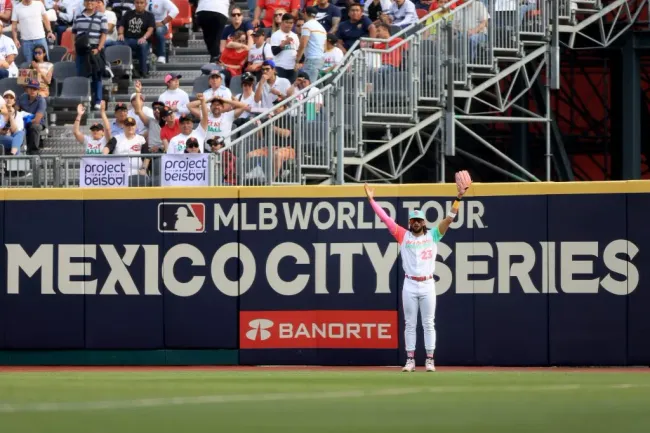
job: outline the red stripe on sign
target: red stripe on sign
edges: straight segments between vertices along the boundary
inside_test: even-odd
[[[317,348],[324,349],[398,349],[398,315],[396,311],[337,311],[322,310],[318,311],[240,311],[240,348],[247,349]]]
[[[204,205],[200,203],[192,203],[190,206],[201,223],[201,227],[196,230],[197,231],[201,231],[204,229],[205,223],[205,213],[204,209],[205,209]]]

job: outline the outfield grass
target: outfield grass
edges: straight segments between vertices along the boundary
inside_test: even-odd
[[[290,433],[378,432],[549,433],[650,433],[650,373],[589,372],[447,372],[425,373],[421,369],[415,373],[401,373],[397,368],[378,371],[287,371],[272,369],[229,371],[77,372],[10,372],[0,373],[0,433],[221,433],[275,432]]]

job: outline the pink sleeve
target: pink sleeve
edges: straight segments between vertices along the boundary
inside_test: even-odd
[[[403,240],[406,233],[406,229],[396,224],[396,222],[387,215],[381,206],[377,204],[374,200],[370,200],[370,204],[375,212],[381,220],[387,227],[390,233],[394,236],[397,241],[401,244]]]

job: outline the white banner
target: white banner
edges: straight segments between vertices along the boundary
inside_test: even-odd
[[[127,187],[130,170],[130,162],[128,157],[96,157],[82,157],[80,171],[80,187]]]
[[[162,157],[162,186],[209,186],[209,159],[210,155],[205,153],[184,153],[182,154],[164,154]]]

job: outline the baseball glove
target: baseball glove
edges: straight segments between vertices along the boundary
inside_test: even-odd
[[[455,173],[455,180],[459,194],[464,194],[471,185],[472,180],[467,170],[463,170]]]

